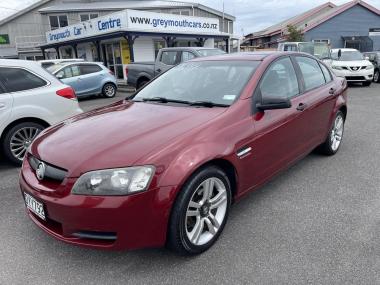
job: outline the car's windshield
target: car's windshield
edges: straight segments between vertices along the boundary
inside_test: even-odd
[[[239,97],[242,90],[259,64],[259,61],[204,61],[200,62],[187,62],[179,65],[171,69],[153,81],[138,93],[134,98],[135,101],[142,101],[151,98],[161,98],[191,102],[209,102],[229,106]]]
[[[219,49],[200,49],[196,51],[200,54],[200,55],[206,57],[204,56],[209,56],[225,54],[225,52]]]
[[[54,73],[58,70],[68,64],[66,63],[57,63],[59,64],[55,64],[50,66],[46,68],[49,72],[53,74]]]
[[[358,51],[345,51],[341,50],[341,55],[339,58],[339,50],[334,50],[333,52],[332,50],[331,56],[333,60],[348,61],[353,61],[362,60],[364,59],[362,54]]]

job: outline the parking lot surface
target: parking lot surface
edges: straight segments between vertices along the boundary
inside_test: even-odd
[[[85,249],[62,243],[49,236],[36,227],[26,215],[22,198],[18,186],[18,169],[0,161],[0,284],[214,284],[380,284],[380,88],[380,84],[374,84],[369,88],[351,87],[349,91],[349,109],[343,144],[337,155],[330,157],[311,154],[261,188],[233,206],[230,217],[221,238],[208,252],[196,257],[180,257],[164,249],[147,249],[128,252],[110,252]],[[127,97],[127,93],[120,93],[116,99],[87,99],[80,102],[82,109],[87,110]]]

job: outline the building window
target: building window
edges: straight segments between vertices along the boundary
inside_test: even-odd
[[[188,10],[176,10],[172,11],[172,14],[181,15],[188,16],[190,15],[190,11]]]
[[[81,22],[90,20],[91,19],[97,18],[99,15],[96,13],[91,13],[87,14],[87,13],[85,14],[80,14],[80,20]]]
[[[311,40],[315,43],[325,43],[330,44],[330,40],[328,39],[313,39],[315,40]]]
[[[51,30],[53,30],[64,27],[68,26],[68,19],[67,15],[56,15],[54,16],[49,16],[49,19]]]

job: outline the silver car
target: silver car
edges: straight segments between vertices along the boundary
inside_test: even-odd
[[[117,86],[116,78],[113,73],[101,63],[89,62],[72,62],[70,63],[64,63],[56,64],[47,68],[48,70],[64,83],[71,86],[75,90],[77,97],[81,97],[102,94],[106,97],[110,98],[116,96]]]

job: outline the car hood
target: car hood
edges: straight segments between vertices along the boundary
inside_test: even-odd
[[[76,116],[46,130],[35,140],[31,147],[31,153],[40,159],[55,166],[68,170],[68,177],[77,177],[86,172],[93,170],[131,166],[141,158],[155,150],[159,150],[166,144],[213,119],[224,112],[227,108],[199,108],[138,102],[121,101],[107,107],[101,108]]]
[[[332,63],[333,66],[354,66],[352,67],[359,66],[367,66],[372,64],[371,62],[367,60],[349,61],[343,61],[333,60]]]

